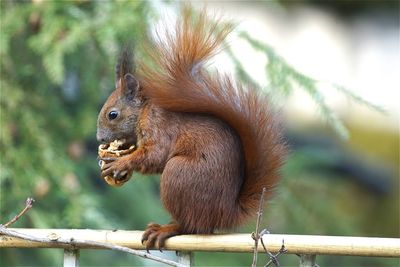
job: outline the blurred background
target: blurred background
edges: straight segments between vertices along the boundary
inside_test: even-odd
[[[399,1],[309,1],[206,2],[210,10],[237,24],[237,28],[228,41],[230,47],[210,64],[210,69],[216,69],[234,74],[245,83],[257,86],[271,96],[284,117],[287,138],[291,152],[283,171],[282,183],[264,211],[263,226],[272,233],[388,237],[399,237],[399,98],[400,74]],[[33,197],[36,201],[33,208],[12,227],[39,228],[143,229],[150,220],[166,224],[170,219],[159,200],[159,177],[134,174],[134,178],[122,188],[112,188],[100,179],[95,138],[97,114],[114,85],[114,65],[121,46],[134,40],[139,58],[142,52],[140,45],[165,17],[173,19],[179,9],[179,2],[143,1],[66,1],[54,2],[35,0],[25,2],[1,1],[0,55],[1,59],[0,128],[1,132],[0,199],[0,223],[6,223],[23,208],[26,198]],[[60,266],[62,259],[62,250],[1,249],[0,266]],[[81,254],[81,266],[156,266],[152,263],[117,252],[83,250]],[[195,253],[196,266],[250,266],[251,254]],[[317,256],[319,266],[399,266],[399,259]],[[298,258],[292,254],[280,257],[281,266],[298,266]],[[255,221],[237,230],[246,233],[254,231]],[[193,6],[200,7],[205,3],[195,1]]]

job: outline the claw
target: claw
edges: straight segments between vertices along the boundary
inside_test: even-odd
[[[99,159],[106,162],[112,162],[116,160],[118,158],[116,157],[102,157],[100,158]]]
[[[113,179],[120,180],[125,179],[127,175],[131,170],[133,168],[130,162],[131,160],[128,154],[127,156],[119,157],[109,157],[99,158],[102,162],[101,173],[102,178],[104,178],[108,176],[112,177]]]
[[[177,224],[173,223],[165,225],[161,225],[152,223],[147,226],[147,227],[142,237],[142,244],[145,245],[147,251],[157,245],[158,249],[162,252],[162,250],[165,246],[165,242],[167,238],[180,234],[181,234],[180,228]]]
[[[142,243],[143,245],[145,241],[147,241],[150,235],[160,229],[161,225],[153,223],[149,223],[145,231],[142,236]]]
[[[153,248],[157,240],[157,232],[153,232],[148,238],[148,240],[146,242],[146,250],[150,250],[148,249]]]
[[[102,171],[104,171],[110,168],[112,165],[111,163],[107,163],[103,164],[103,166],[101,168]]]
[[[106,167],[107,163],[102,170],[101,173],[102,178],[107,177],[105,176],[109,176],[111,175],[113,171],[110,167],[111,167],[111,165],[107,166]]]

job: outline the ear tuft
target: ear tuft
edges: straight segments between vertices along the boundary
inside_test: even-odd
[[[117,63],[116,68],[116,85],[118,85],[123,86],[124,81],[122,80],[126,74],[130,73],[134,73],[135,66],[134,65],[134,61],[133,54],[132,50],[129,45],[126,45],[123,49]]]

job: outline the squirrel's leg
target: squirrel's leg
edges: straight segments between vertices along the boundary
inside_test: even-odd
[[[175,156],[169,159],[163,171],[160,183],[160,190],[161,198],[165,208],[169,211],[173,219],[180,227],[180,234],[211,234],[217,229],[226,229],[234,227],[237,223],[237,216],[240,212],[240,208],[237,202],[242,181],[239,157],[233,157],[228,155],[223,155],[222,152],[209,150],[194,154],[188,153],[184,155]]]

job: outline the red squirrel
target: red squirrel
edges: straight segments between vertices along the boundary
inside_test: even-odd
[[[137,148],[133,153],[117,158],[103,158],[106,163],[102,168],[102,178],[110,174],[116,179],[122,179],[122,174],[133,171],[144,173],[161,173],[160,192],[162,202],[172,217],[171,223],[164,225],[152,223],[147,226],[142,238],[142,243],[146,242],[147,249],[157,246],[161,249],[169,237],[181,234],[209,234],[219,229],[224,230],[235,228],[256,214],[262,190],[267,189],[266,197],[270,196],[279,179],[279,170],[284,160],[286,150],[277,113],[272,110],[267,97],[259,93],[256,89],[244,87],[227,76],[205,70],[204,62],[217,53],[232,27],[217,20],[210,21],[205,11],[195,16],[189,8],[184,8],[174,30],[166,32],[165,38],[158,38],[147,50],[151,63],[134,65],[131,54],[126,50],[122,55],[116,67],[116,88],[109,97],[99,113],[97,128],[97,138],[99,142],[106,143],[118,139],[124,139],[131,144],[135,144]]]

